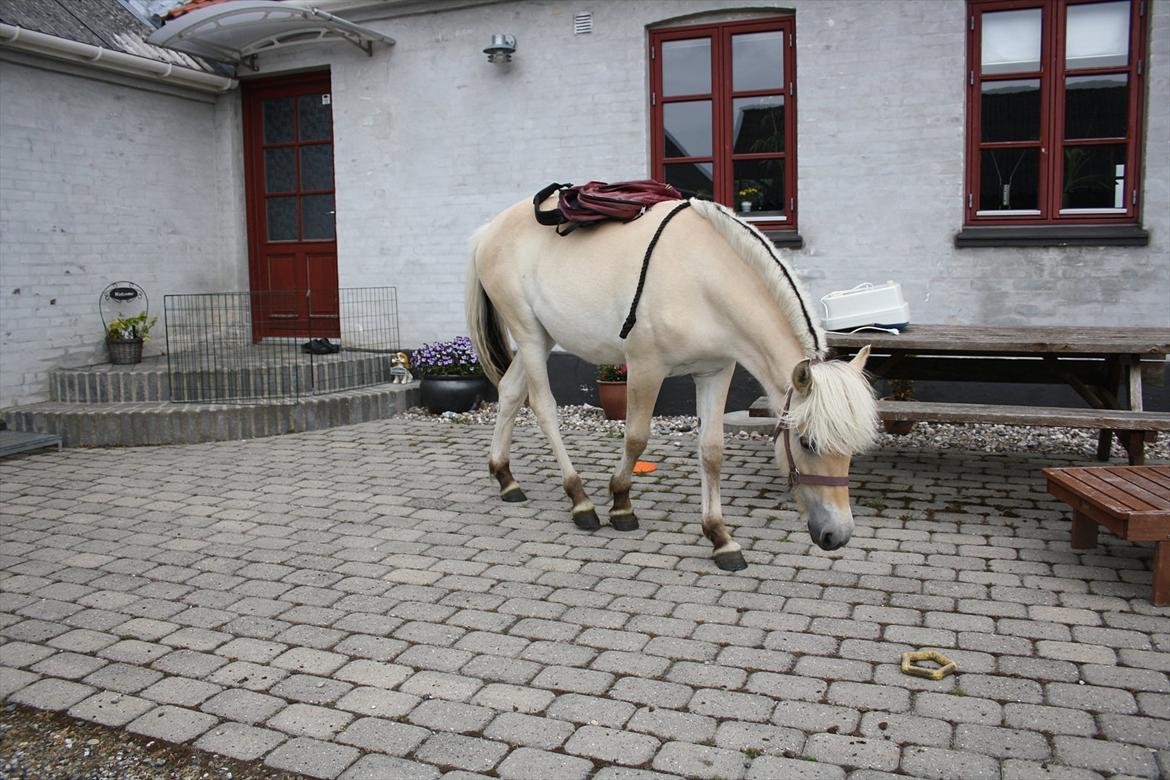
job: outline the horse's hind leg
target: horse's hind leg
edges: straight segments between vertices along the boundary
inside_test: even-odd
[[[519,346],[528,382],[528,394],[530,403],[541,428],[547,438],[562,472],[564,489],[572,502],[572,518],[577,527],[583,530],[597,530],[601,525],[593,504],[584,492],[583,484],[570,459],[559,433],[556,410],[556,403],[550,388],[547,370],[547,360],[552,344],[551,339],[542,332],[539,342],[534,339],[526,339]]]
[[[610,489],[613,496],[613,504],[609,514],[610,524],[615,530],[628,531],[638,529],[638,523],[630,497],[632,482],[632,470],[638,458],[644,451],[649,439],[653,409],[665,374],[661,370],[638,363],[630,363],[627,384],[627,413],[623,455],[610,481]]]
[[[522,361],[517,355],[499,382],[499,402],[489,460],[489,470],[492,476],[496,478],[500,487],[500,497],[507,502],[517,502],[526,500],[526,496],[514,479],[510,470],[510,449],[515,418],[527,395],[527,378]]]
[[[743,570],[747,565],[739,545],[732,540],[723,519],[720,494],[720,476],[723,448],[723,415],[728,390],[735,366],[731,365],[718,372],[694,377],[696,388],[696,407],[700,422],[699,449],[701,482],[702,522],[703,533],[714,546],[713,558],[719,568],[728,571]]]

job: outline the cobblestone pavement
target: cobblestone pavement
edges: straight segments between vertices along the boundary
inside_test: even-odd
[[[1046,495],[1039,469],[1066,458],[920,450],[880,451],[854,464],[857,531],[847,549],[817,551],[783,497],[766,441],[728,441],[724,482],[725,511],[751,567],[734,575],[717,571],[700,536],[694,437],[653,441],[648,456],[660,469],[636,482],[639,532],[577,532],[541,436],[521,430],[512,465],[530,501],[502,504],[486,471],[488,428],[388,420],[333,430],[250,441],[156,448],[71,450],[0,460],[0,693],[4,699],[322,778],[627,778],[883,778],[887,773],[940,778],[1077,778],[1170,775],[1170,610],[1149,605],[1151,546],[1121,542],[1103,532],[1098,550],[1071,551],[1066,509]],[[599,505],[619,440],[571,433],[566,440]],[[958,662],[959,675],[936,682],[901,674],[902,651],[937,648]]]

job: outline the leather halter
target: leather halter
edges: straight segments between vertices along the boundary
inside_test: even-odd
[[[796,466],[792,453],[791,438],[791,428],[783,423],[790,406],[794,389],[790,387],[786,393],[784,406],[772,438],[774,443],[783,431],[785,452],[788,470],[788,482],[790,490],[801,484],[825,486],[841,486],[848,487],[851,479],[847,476],[837,476],[806,474],[802,474]]]

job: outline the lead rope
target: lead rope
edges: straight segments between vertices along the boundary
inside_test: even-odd
[[[683,201],[673,209],[661,222],[648,246],[643,259],[640,276],[637,287],[628,316],[624,323],[620,332],[620,339],[626,339],[636,322],[636,310],[642,294],[652,253],[666,225],[681,211],[691,206],[689,201]]]

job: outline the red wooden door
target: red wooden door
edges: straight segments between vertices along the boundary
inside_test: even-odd
[[[242,87],[249,245],[249,263],[255,339],[273,336],[339,337],[339,320],[332,115],[329,72],[322,72],[244,82]]]

